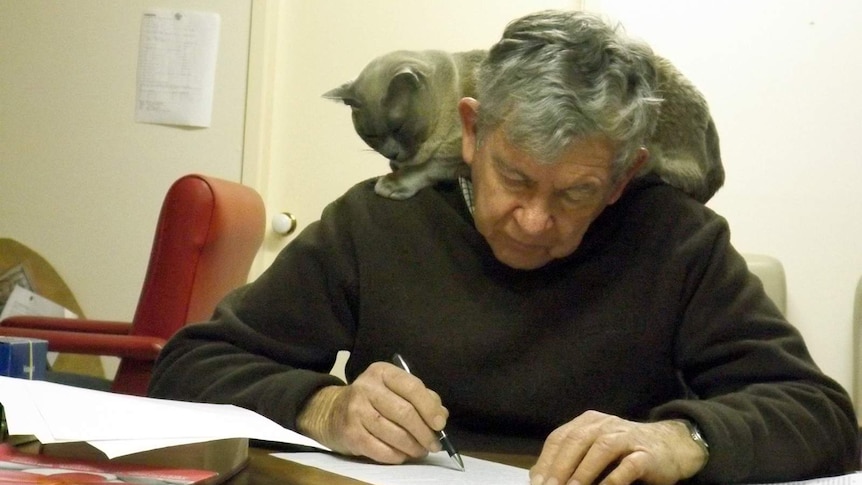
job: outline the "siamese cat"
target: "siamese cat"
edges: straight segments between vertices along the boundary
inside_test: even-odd
[[[469,171],[461,156],[461,129],[457,106],[462,97],[474,97],[477,71],[488,52],[483,50],[453,53],[438,50],[418,51],[399,50],[374,58],[361,72],[357,78],[325,93],[323,97],[342,102],[351,107],[354,128],[366,144],[389,160],[392,172],[380,178],[375,187],[376,194],[395,199],[408,199],[419,190],[436,182],[469,175]],[[658,94],[663,100],[656,128],[646,144],[651,156],[641,174],[654,172],[667,182],[702,202],[708,201],[724,182],[724,171],[720,158],[718,135],[706,102],[701,93],[666,60],[657,56]]]

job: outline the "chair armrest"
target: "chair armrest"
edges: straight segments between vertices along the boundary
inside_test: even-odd
[[[131,332],[131,324],[127,322],[103,321],[95,320],[32,316],[13,316],[0,321],[0,336],[4,333],[3,328],[22,328],[46,330],[95,333],[100,334],[127,335]]]
[[[41,339],[48,340],[48,350],[52,351],[93,355],[102,355],[151,361],[155,360],[165,343],[164,339],[155,337],[120,335],[105,335],[86,333],[35,329],[9,328],[0,327],[0,335]]]

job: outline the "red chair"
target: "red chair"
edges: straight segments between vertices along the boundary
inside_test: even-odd
[[[51,351],[81,354],[117,356],[121,359],[117,373],[110,387],[110,391],[145,396],[153,363],[167,339],[186,324],[209,320],[217,303],[230,291],[246,282],[251,264],[263,240],[265,224],[265,211],[262,199],[256,191],[241,184],[202,175],[187,175],[176,181],[169,189],[160,213],[146,275],[132,323],[36,317],[11,317],[0,322],[0,335],[47,339]]]

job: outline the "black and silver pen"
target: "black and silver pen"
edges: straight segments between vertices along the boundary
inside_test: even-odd
[[[443,448],[457,465],[461,471],[466,471],[461,457],[452,444],[448,436],[443,429],[439,431],[436,431],[437,436]],[[399,353],[395,353],[392,359],[393,363],[405,371],[412,374],[408,364]]]

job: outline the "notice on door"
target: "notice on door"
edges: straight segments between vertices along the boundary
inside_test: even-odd
[[[135,122],[197,127],[209,127],[211,123],[216,65],[220,24],[220,16],[215,13],[153,9],[145,11],[142,18],[138,59],[137,89]]]

